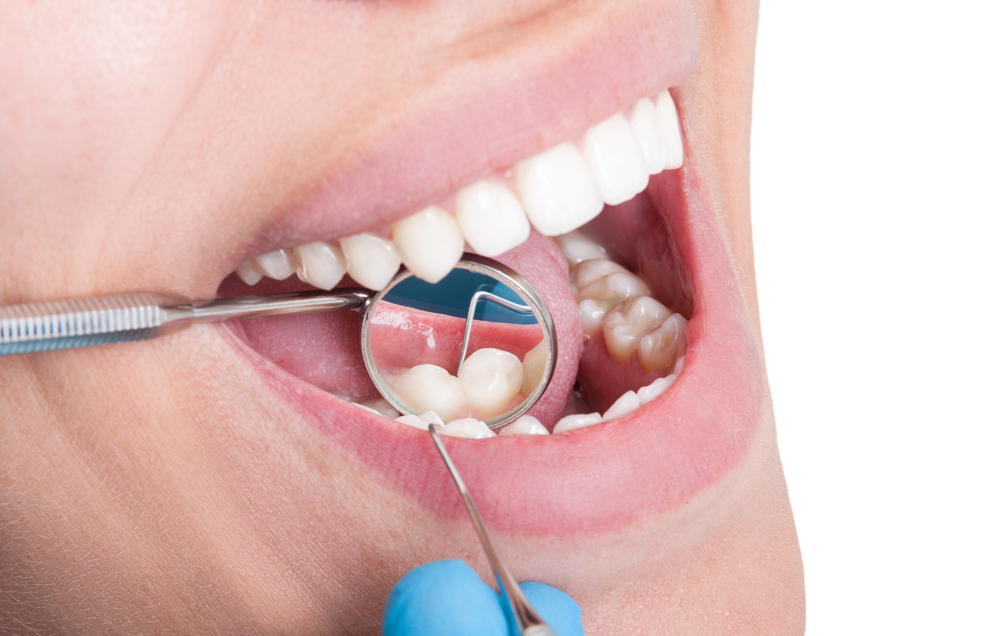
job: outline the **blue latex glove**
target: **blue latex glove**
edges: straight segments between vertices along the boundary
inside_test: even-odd
[[[510,633],[499,595],[482,581],[472,569],[459,559],[429,563],[412,570],[398,582],[388,597],[383,622],[383,636],[508,636]],[[559,636],[584,636],[579,606],[565,593],[548,585],[528,582],[521,585],[523,592],[537,612]]]

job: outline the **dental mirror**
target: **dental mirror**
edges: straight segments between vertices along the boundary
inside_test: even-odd
[[[152,339],[198,323],[342,309],[363,311],[361,341],[365,367],[377,390],[401,413],[419,415],[433,409],[445,422],[471,416],[496,429],[524,414],[539,399],[551,379],[557,355],[557,343],[552,318],[538,292],[521,275],[491,259],[466,252],[450,274],[434,285],[420,280],[405,268],[380,292],[359,288],[344,288],[241,297],[175,304],[155,295],[142,293],[6,306],[0,306],[0,356]]]
[[[552,319],[538,292],[519,274],[492,259],[466,253],[456,266],[440,283],[426,283],[405,269],[369,301],[362,327],[362,347],[366,367],[378,391],[400,412],[417,415],[434,410],[445,422],[470,417],[484,422],[491,428],[498,428],[521,416],[541,397],[554,371],[557,347]]]

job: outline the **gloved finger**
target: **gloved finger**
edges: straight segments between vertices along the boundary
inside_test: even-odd
[[[566,593],[556,588],[542,583],[532,582],[519,584],[523,592],[539,615],[555,632],[559,636],[584,636],[580,606]]]
[[[382,636],[508,636],[506,621],[497,593],[484,583],[472,569],[459,559],[429,563],[416,568],[404,576],[393,589],[387,601],[383,621]]]

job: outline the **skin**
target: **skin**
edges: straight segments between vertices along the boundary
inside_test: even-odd
[[[54,2],[0,3],[0,304],[140,290],[204,299],[248,255],[296,242],[298,227],[282,215],[307,183],[353,162],[351,148],[368,148],[402,107],[431,89],[432,80],[470,57],[498,51],[527,56],[540,34],[555,42],[603,25],[611,2],[420,2],[416,3],[106,2],[99,6]],[[463,558],[486,574],[485,563],[466,520],[442,519],[384,482],[305,422],[302,414],[263,386],[225,330],[205,327],[146,344],[0,359],[0,631],[7,633],[376,633],[387,591],[407,570],[432,559]],[[587,633],[803,633],[805,624],[801,563],[778,454],[769,397],[758,414],[759,431],[744,462],[678,511],[660,513],[617,532],[534,540],[513,535],[502,540],[505,554],[517,572],[563,587],[581,604]],[[736,0],[692,0],[700,41],[697,67],[675,91],[708,200],[714,210],[760,347],[749,208],[749,134],[757,3]],[[595,573],[587,560],[600,549],[620,554],[619,567]],[[330,218],[333,237],[362,229],[357,217]]]

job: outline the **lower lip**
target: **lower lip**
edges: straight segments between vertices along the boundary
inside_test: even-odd
[[[652,178],[648,194],[660,210],[671,209],[669,227],[682,260],[689,270],[695,301],[686,332],[689,343],[685,367],[674,386],[657,401],[620,420],[554,436],[514,436],[485,440],[448,438],[445,443],[489,524],[498,530],[534,537],[621,530],[645,516],[674,509],[693,495],[722,480],[746,455],[756,431],[765,393],[759,353],[714,214],[704,198],[694,171],[687,167]],[[253,355],[266,382],[339,446],[358,457],[393,488],[407,494],[436,514],[450,519],[466,514],[427,434],[358,409],[287,374]]]

